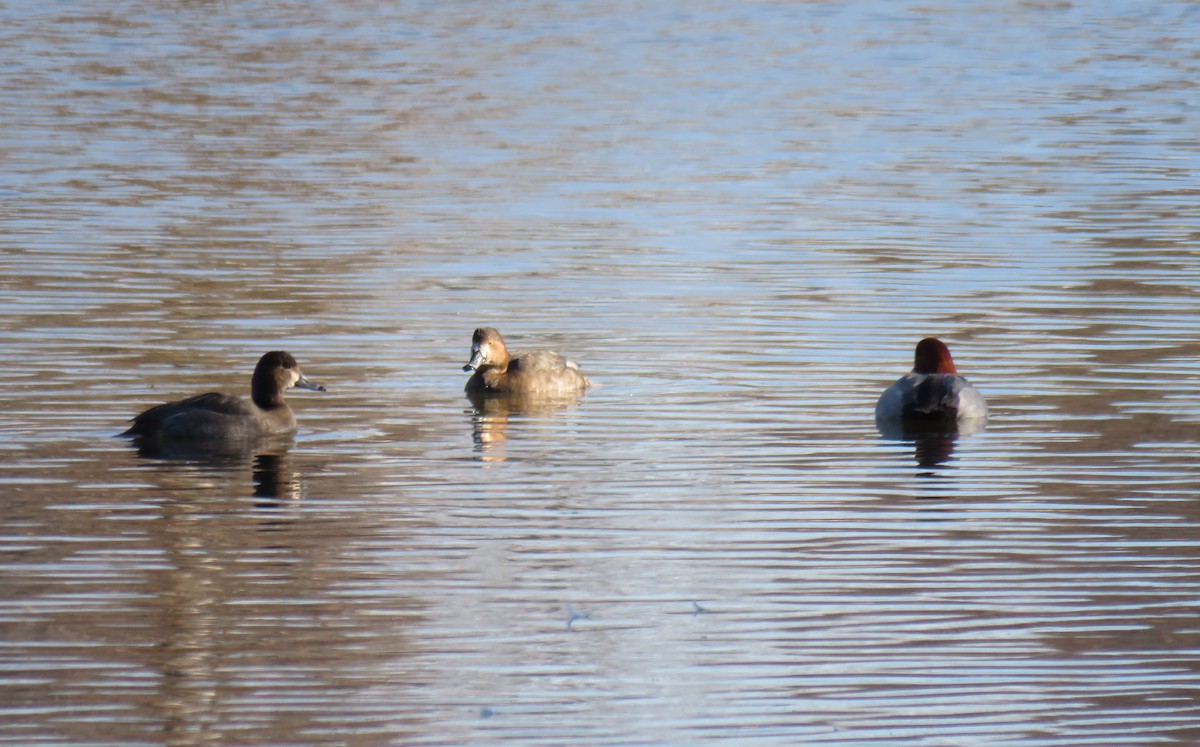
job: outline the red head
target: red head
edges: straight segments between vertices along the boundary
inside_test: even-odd
[[[958,374],[949,350],[947,346],[936,338],[930,337],[920,341],[916,347],[913,372],[921,374]]]

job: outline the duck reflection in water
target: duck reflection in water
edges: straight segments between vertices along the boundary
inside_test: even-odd
[[[254,443],[176,446],[165,448],[157,444],[137,446],[138,457],[171,465],[166,471],[180,481],[174,486],[181,489],[195,487],[195,477],[230,476],[249,473],[253,484],[251,495],[262,501],[255,504],[261,507],[275,507],[285,502],[301,498],[303,493],[302,475],[291,463],[287,453],[294,442],[290,436],[257,439]]]
[[[942,466],[951,461],[958,439],[982,431],[987,421],[948,422],[876,421],[876,425],[882,437],[889,440],[911,442],[914,446],[914,458],[919,467],[931,469]]]
[[[511,356],[501,335],[495,328],[483,327],[474,330],[469,361],[463,367],[464,372],[473,372],[465,387],[465,392],[472,405],[473,434],[477,449],[485,452],[485,461],[504,460],[501,454],[487,452],[507,441],[507,430],[511,417],[544,415],[568,409],[577,403],[591,383],[582,373],[578,364],[550,351],[535,351]]]
[[[482,462],[497,462],[505,460],[503,448],[508,439],[509,424],[523,420],[530,421],[548,417],[568,411],[579,403],[579,397],[531,397],[523,395],[474,394],[467,394],[472,406],[470,411],[475,449],[482,453]]]
[[[256,505],[260,507],[274,507],[283,502],[299,500],[303,495],[302,474],[290,466],[286,453],[260,453],[253,458],[252,477],[254,484],[253,497],[264,500]]]
[[[895,382],[880,396],[875,409],[876,426],[884,438],[914,442],[918,466],[930,468],[939,466],[950,460],[958,438],[978,432],[986,426],[988,411],[984,398],[957,370],[947,346],[936,338],[925,338],[916,346],[913,370]]]

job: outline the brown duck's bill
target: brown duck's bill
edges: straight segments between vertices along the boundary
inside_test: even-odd
[[[477,349],[472,351],[472,356],[468,363],[464,365],[462,369],[465,372],[475,371],[483,362],[483,352]]]
[[[293,386],[296,388],[323,392],[328,391],[324,385],[312,382],[302,375]]]

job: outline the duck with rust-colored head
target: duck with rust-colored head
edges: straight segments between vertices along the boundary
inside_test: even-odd
[[[310,381],[303,375],[294,357],[287,352],[274,351],[261,356],[251,379],[251,396],[249,400],[232,395],[213,392],[159,405],[145,411],[133,418],[131,427],[122,434],[148,443],[193,444],[247,441],[262,437],[290,434],[296,429],[295,417],[282,394],[293,387],[324,392],[325,387]]]
[[[959,374],[947,346],[938,339],[930,337],[922,340],[916,345],[914,369],[893,384],[880,396],[875,409],[876,420],[953,425],[965,421],[981,421],[987,418],[988,410],[985,400],[978,390]]]
[[[474,372],[465,387],[468,396],[490,394],[556,398],[581,395],[590,385],[590,381],[582,374],[577,364],[556,353],[545,351],[527,352],[512,358],[502,337],[495,328],[487,327],[474,330],[470,359],[462,370]]]

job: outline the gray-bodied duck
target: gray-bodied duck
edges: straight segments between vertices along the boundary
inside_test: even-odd
[[[916,345],[913,370],[892,384],[879,398],[875,411],[876,421],[943,422],[949,424],[966,421],[981,421],[987,419],[988,409],[984,398],[977,389],[958,373],[948,347],[938,339],[930,337],[922,340]]]

